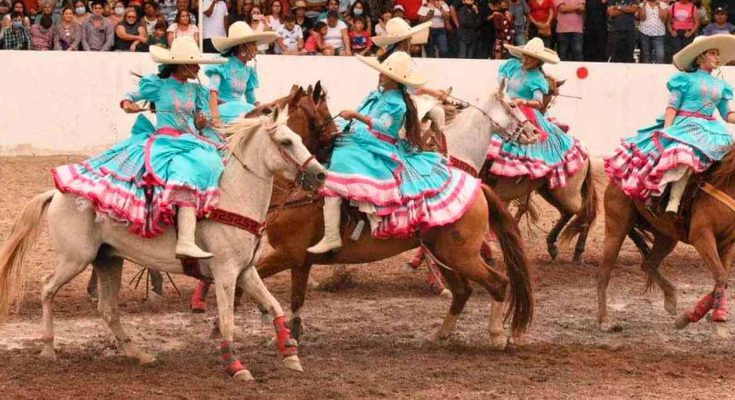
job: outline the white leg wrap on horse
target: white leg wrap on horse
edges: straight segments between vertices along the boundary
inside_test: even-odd
[[[670,197],[666,208],[666,212],[671,212],[676,213],[678,212],[682,197],[686,187],[690,175],[691,174],[687,171],[682,178],[676,181],[671,184]]]
[[[325,231],[324,236],[320,242],[313,246],[307,249],[308,252],[316,254],[324,253],[338,248],[342,246],[342,243],[340,233],[340,219],[342,198],[337,197],[326,197],[324,200],[324,207],[323,207]]]
[[[176,248],[176,258],[191,258],[202,259],[213,258],[212,254],[202,250],[196,245],[195,240],[196,222],[197,224],[195,209],[190,207],[181,207],[178,211],[178,238]]]

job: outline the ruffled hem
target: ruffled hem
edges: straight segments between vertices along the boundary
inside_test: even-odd
[[[507,152],[502,149],[504,141],[493,136],[487,158],[492,161],[489,172],[493,175],[512,178],[527,176],[531,179],[547,178],[551,190],[566,186],[567,178],[574,175],[586,165],[589,157],[588,153],[577,139],[573,137],[573,145],[564,155],[560,162],[550,164],[545,161]]]
[[[447,225],[455,222],[465,214],[474,201],[480,190],[480,181],[461,171],[450,168],[450,179],[446,180],[450,183],[441,191],[434,195],[410,200],[399,206],[377,208],[377,215],[381,218],[373,233],[374,237],[383,239],[388,238],[405,238],[413,236],[417,231],[424,232],[434,227]]]
[[[660,196],[666,187],[661,182],[666,172],[683,166],[691,169],[695,173],[701,173],[711,166],[714,161],[706,158],[702,161],[691,148],[681,143],[664,150],[658,158],[642,151],[634,144],[623,141],[622,145],[617,149],[614,155],[604,160],[605,173],[627,196],[637,200],[645,200],[650,196]]]
[[[165,226],[174,224],[175,207],[191,207],[195,209],[198,217],[204,217],[215,208],[219,198],[220,191],[217,187],[202,191],[183,183],[175,183],[169,182],[161,186],[145,188],[152,191],[150,207],[146,202],[144,190],[131,183],[124,183],[117,185],[111,180],[115,177],[101,177],[96,173],[87,171],[82,164],[73,164],[52,169],[52,173],[56,188],[62,192],[76,195],[89,201],[97,213],[109,217],[117,222],[128,224],[130,233],[148,238],[157,236],[164,232]]]

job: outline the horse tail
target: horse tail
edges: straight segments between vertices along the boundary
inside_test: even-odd
[[[588,162],[587,172],[581,188],[583,203],[580,211],[563,231],[561,235],[561,240],[569,242],[574,237],[578,235],[585,229],[589,229],[597,218],[599,204],[597,192],[595,186],[595,180],[592,171],[592,164]]]
[[[22,274],[22,265],[40,231],[40,223],[52,198],[55,194],[56,190],[50,190],[33,198],[23,209],[19,217],[15,220],[9,236],[0,249],[0,322],[5,322],[14,303],[17,310],[20,306],[24,291],[24,285]]]
[[[503,252],[511,288],[510,304],[505,319],[511,318],[511,326],[514,334],[520,334],[526,331],[532,320],[534,309],[534,299],[529,261],[526,255],[519,229],[513,217],[507,209],[502,201],[492,190],[489,186],[483,184],[482,189],[488,205],[489,213],[489,224],[496,234]]]

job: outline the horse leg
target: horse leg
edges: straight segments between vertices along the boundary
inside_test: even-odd
[[[556,260],[558,253],[558,248],[557,244],[558,238],[560,234],[563,229],[573,216],[573,214],[565,211],[560,211],[560,218],[555,224],[548,234],[546,239],[547,249],[548,253],[552,259],[552,260]]]
[[[620,249],[627,234],[633,228],[636,213],[634,204],[621,190],[614,185],[608,185],[604,196],[605,218],[605,237],[604,241],[602,263],[597,273],[598,315],[598,320],[601,330],[606,331],[610,329],[611,325],[607,311],[607,290],[612,270],[615,266]]]
[[[88,282],[87,287],[86,289],[88,294],[91,301],[97,301],[98,297],[97,286],[97,277],[96,273],[93,269]]]
[[[137,346],[123,329],[121,325],[119,316],[118,297],[122,276],[123,259],[115,257],[99,257],[92,263],[99,282],[99,294],[98,311],[102,318],[117,340],[123,351],[127,356],[136,359],[142,364],[147,364],[155,361],[155,357],[141,350]]]
[[[677,241],[661,234],[656,234],[653,246],[649,254],[645,259],[643,263],[643,268],[649,278],[649,282],[647,286],[649,287],[655,282],[662,290],[664,294],[664,309],[671,315],[676,315],[677,303],[676,288],[668,279],[661,274],[659,267],[664,258],[673,251],[676,246]]]
[[[211,285],[201,280],[199,280],[197,286],[192,294],[190,302],[190,313],[206,313],[207,309],[207,303],[206,299],[210,286]]]
[[[45,358],[52,359],[56,358],[54,347],[53,313],[52,310],[53,300],[59,289],[83,271],[90,262],[82,257],[72,260],[62,256],[62,260],[54,272],[45,278],[41,296],[42,306],[42,336],[43,348],[40,356]]]
[[[152,292],[156,295],[163,296],[163,277],[161,272],[154,270],[148,269],[148,273],[150,274],[151,283],[152,287]]]
[[[301,310],[305,301],[305,295],[307,288],[309,276],[311,268],[311,263],[304,263],[303,265],[291,268],[291,280],[292,284],[291,289],[291,317],[289,323],[294,339],[299,342],[301,341],[302,327],[302,323]]]
[[[237,265],[213,263],[211,268],[214,279],[214,283],[216,295],[219,321],[219,328],[223,339],[219,346],[219,350],[225,372],[237,380],[248,381],[254,380],[252,374],[248,371],[235,354],[232,347],[234,336],[234,306],[235,288],[237,281],[238,275],[240,271]]]
[[[448,313],[439,329],[428,337],[428,341],[434,343],[445,340],[449,337],[456,327],[456,323],[468,300],[473,290],[470,286],[468,280],[460,275],[456,272],[439,267],[440,272],[444,279],[452,294],[452,302]]]
[[[270,313],[274,316],[273,323],[276,333],[276,343],[279,351],[283,357],[284,364],[287,368],[298,371],[303,372],[303,369],[299,360],[296,341],[291,337],[291,333],[287,326],[283,310],[278,302],[265,286],[258,274],[256,269],[251,267],[246,269],[241,275],[238,281],[238,286],[258,304],[268,309]]]
[[[692,322],[696,322],[704,316],[710,309],[714,310],[712,317],[713,322],[726,322],[727,314],[727,276],[728,272],[725,268],[723,261],[727,263],[732,261],[731,249],[732,243],[720,249],[717,245],[717,240],[713,232],[710,227],[704,227],[697,223],[696,218],[692,224],[692,228],[690,232],[690,238],[693,238],[692,244],[698,252],[707,265],[711,269],[715,282],[714,290],[703,297],[695,306],[692,310],[688,310],[679,317],[675,324],[676,328],[681,329],[685,327]],[[720,250],[723,250],[722,255]]]

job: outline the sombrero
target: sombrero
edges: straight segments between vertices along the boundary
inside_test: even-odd
[[[545,48],[542,39],[536,37],[530,40],[528,43],[523,46],[517,46],[506,44],[503,45],[513,56],[520,58],[525,55],[535,58],[546,63],[555,64],[559,63],[560,60],[558,54],[553,50]]]
[[[228,60],[220,57],[209,57],[205,56],[200,52],[199,48],[193,38],[188,36],[177,37],[172,43],[170,50],[159,46],[151,46],[149,52],[153,61],[162,64],[219,64],[224,63]]]
[[[373,43],[378,46],[384,48],[392,44],[398,43],[409,38],[410,37],[414,43],[416,40],[415,36],[418,36],[426,31],[427,33],[432,21],[425,22],[414,27],[410,27],[408,23],[403,19],[399,17],[393,17],[386,24],[386,34],[383,36],[375,36],[371,38]]]
[[[239,21],[232,24],[229,28],[227,37],[220,37],[212,38],[213,45],[221,54],[231,48],[240,44],[254,42],[258,45],[270,43],[274,41],[277,37],[277,33],[272,31],[266,32],[256,32],[246,23],[242,21]]]
[[[375,58],[357,55],[356,57],[362,62],[400,83],[413,88],[420,87],[426,83],[427,79],[423,73],[417,71],[414,63],[410,55],[401,51],[393,53],[381,63]]]
[[[724,66],[735,59],[735,36],[731,35],[714,35],[712,36],[699,36],[695,38],[693,42],[682,49],[674,55],[673,62],[676,68],[683,71],[688,69],[696,59],[700,55],[704,52],[711,49],[717,49],[719,52],[720,64]]]

